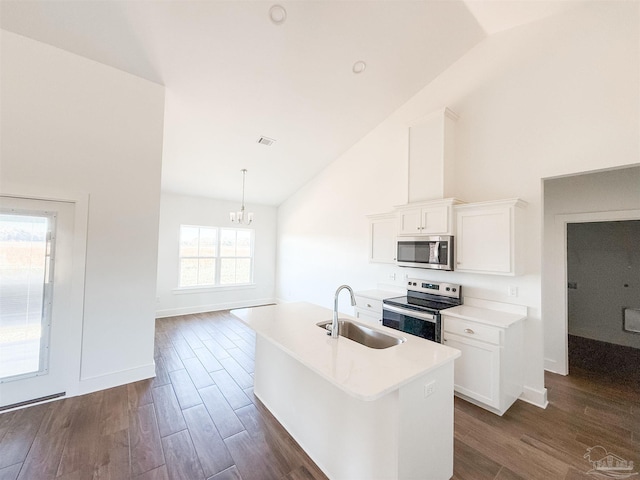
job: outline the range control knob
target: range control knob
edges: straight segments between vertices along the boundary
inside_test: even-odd
[[[450,287],[446,287],[446,291],[450,291],[452,289]]]
[[[458,289],[454,288],[453,287],[452,292],[456,292],[457,290]]]

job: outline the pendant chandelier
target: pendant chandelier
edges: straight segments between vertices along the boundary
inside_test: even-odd
[[[244,203],[245,193],[245,180],[247,169],[242,169],[241,171],[243,175],[242,192],[242,202],[240,211],[234,212],[230,212],[230,218],[231,222],[245,225],[249,225],[252,223],[254,214],[252,212],[245,214],[245,207]]]

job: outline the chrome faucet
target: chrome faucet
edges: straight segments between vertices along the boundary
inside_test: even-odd
[[[355,307],[356,303],[354,293],[351,287],[347,285],[341,285],[336,291],[334,301],[333,320],[331,330],[331,338],[338,338],[339,334],[338,308],[338,304],[339,294],[343,289],[347,289],[350,294],[351,305]]]

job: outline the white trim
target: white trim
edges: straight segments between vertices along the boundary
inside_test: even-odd
[[[256,288],[256,283],[250,283],[248,284],[220,285],[201,286],[187,287],[177,287],[172,289],[171,292],[178,295],[185,294],[191,294],[208,293],[231,290],[247,290]]]
[[[544,367],[545,371],[547,371],[558,374],[567,376],[567,373],[563,373],[558,371],[558,362],[552,359],[544,357]]]
[[[519,398],[521,400],[536,406],[544,409],[548,406],[547,393],[547,388],[540,389],[542,390],[531,388],[533,387],[523,386],[523,391]]]
[[[640,220],[640,209],[576,213],[570,214],[557,214],[554,219],[553,250],[556,254],[560,264],[558,268],[555,268],[549,278],[556,288],[562,289],[563,295],[559,296],[560,300],[551,307],[558,312],[562,312],[563,318],[563,329],[561,333],[563,344],[561,358],[545,358],[545,368],[552,363],[556,364],[552,371],[562,375],[567,375],[569,371],[568,360],[568,295],[566,287],[567,283],[567,224],[572,223],[601,222],[611,221]],[[555,355],[559,352],[551,352]]]
[[[246,300],[205,305],[198,305],[178,308],[168,309],[156,311],[156,318],[165,318],[174,316],[217,311],[252,307],[270,304],[279,303],[273,298],[264,298],[260,299]]]
[[[71,395],[69,391],[66,396],[82,395],[134,382],[155,377],[155,362],[134,368],[92,377],[84,378],[79,382],[78,389]]]
[[[410,122],[410,126],[418,125],[422,123],[433,119],[434,118],[444,117],[444,116],[448,117],[455,122],[460,118],[458,114],[447,107],[443,107],[436,110],[426,115],[423,115],[414,120]]]

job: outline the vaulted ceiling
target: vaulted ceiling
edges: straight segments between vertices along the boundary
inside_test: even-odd
[[[1,0],[0,5],[0,27],[52,45],[166,86],[162,187],[164,191],[238,201],[242,183],[241,168],[248,168],[246,202],[278,205],[480,41],[488,34],[559,12],[576,4],[570,1],[458,0],[403,1],[288,1],[280,4],[287,14],[282,23],[274,22],[269,13],[275,2],[255,1],[116,1]],[[269,147],[256,142],[262,135],[277,140]],[[360,73],[354,73],[354,64],[361,60],[367,67]],[[284,13],[276,12],[276,22]]]

